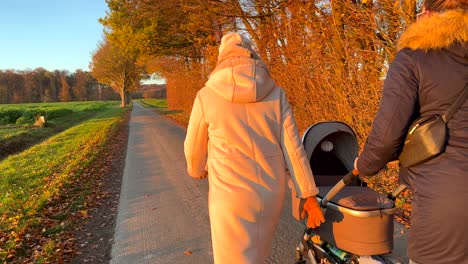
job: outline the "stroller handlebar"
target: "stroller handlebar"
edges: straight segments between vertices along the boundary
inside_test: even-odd
[[[343,179],[344,183],[347,185],[354,181],[355,178],[359,176],[359,173],[357,169],[355,169],[353,170],[344,176]]]
[[[351,171],[344,176],[325,196],[321,201],[320,203],[321,207],[325,208],[330,200],[340,191],[347,185],[351,183],[355,178],[359,176],[358,170],[354,169],[355,170]]]
[[[355,169],[353,170],[348,173],[334,186],[332,188],[325,196],[321,201],[320,203],[321,207],[326,208],[327,205],[329,201],[335,197],[337,193],[343,189],[344,187],[352,182],[359,176],[359,172]],[[392,193],[388,194],[388,198],[394,201],[399,194],[407,188],[408,187],[404,184],[400,184]]]

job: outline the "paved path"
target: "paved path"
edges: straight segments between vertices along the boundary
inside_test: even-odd
[[[208,190],[207,180],[198,181],[189,177],[186,172],[186,165],[183,153],[183,142],[186,130],[151,110],[143,107],[136,102],[131,115],[129,140],[115,233],[111,256],[111,262],[116,264],[147,263],[180,264],[184,263],[198,264],[213,263],[212,256],[208,210],[207,206]],[[294,263],[294,251],[303,230],[303,225],[292,218],[290,212],[290,201],[288,196],[273,244],[272,254],[267,263],[275,263],[279,264]],[[400,235],[402,240],[406,237]]]

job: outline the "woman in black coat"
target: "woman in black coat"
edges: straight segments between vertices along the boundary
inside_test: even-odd
[[[411,122],[416,118],[434,114],[443,114],[462,92],[468,80],[468,0],[426,0],[423,4],[423,9],[416,22],[407,29],[398,42],[398,52],[390,68],[384,85],[382,99],[367,141],[356,163],[356,167],[361,175],[374,175],[390,161],[397,159]],[[448,123],[448,144],[444,153],[428,161],[410,168],[400,167],[400,180],[407,184],[413,193],[411,228],[408,241],[408,254],[412,263],[468,263],[468,210],[466,206],[468,198],[468,103],[465,103]]]

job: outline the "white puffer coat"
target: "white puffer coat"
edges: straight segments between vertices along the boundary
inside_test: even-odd
[[[288,101],[282,88],[278,87],[270,76],[266,66],[251,49],[249,43],[237,33],[231,33],[223,37],[218,58],[218,65],[211,75],[204,88],[198,92],[193,106],[185,142],[185,152],[189,174],[196,178],[204,178],[207,163],[209,179],[209,210],[215,263],[256,263],[263,263],[269,254],[273,237],[279,218],[283,203],[287,178],[287,167],[299,197],[309,197],[318,193],[308,161]]]

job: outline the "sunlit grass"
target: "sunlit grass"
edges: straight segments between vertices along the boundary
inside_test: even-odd
[[[25,151],[16,155],[11,155],[0,163],[0,233],[7,234],[8,240],[0,243],[0,262],[7,261],[7,255],[9,251],[14,250],[17,246],[16,242],[18,237],[24,234],[28,229],[40,225],[39,213],[48,202],[60,194],[61,190],[79,176],[82,171],[95,159],[97,154],[105,143],[112,128],[121,118],[126,109],[120,109],[116,103],[101,110],[96,116],[56,135],[51,137],[40,144],[36,145]]]
[[[146,107],[166,108],[168,107],[167,100],[168,99],[159,99],[150,98],[146,99],[142,99],[136,100],[141,103]]]
[[[22,104],[0,105],[0,160],[10,154],[23,150],[27,147],[39,142],[57,133],[75,125],[95,115],[99,112],[110,106],[114,106],[119,103],[110,101],[104,102],[70,102],[66,103]],[[47,124],[45,127],[36,127],[32,126],[35,120],[35,115],[45,115]]]

